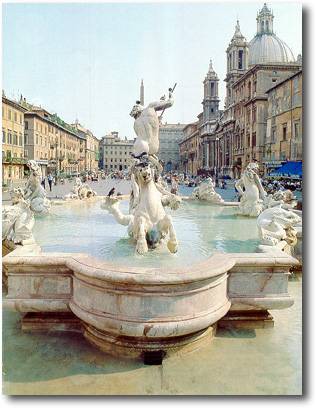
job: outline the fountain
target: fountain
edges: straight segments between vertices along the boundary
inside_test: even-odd
[[[215,334],[217,325],[236,324],[246,327],[265,327],[274,323],[268,310],[288,308],[294,303],[288,292],[288,276],[291,269],[300,264],[285,248],[295,244],[293,230],[298,224],[300,217],[278,207],[264,209],[264,193],[254,163],[249,166],[236,186],[242,195],[239,211],[248,217],[235,217],[236,208],[229,206],[214,194],[213,183],[209,180],[196,191],[197,200],[186,200],[168,191],[161,178],[162,167],[157,156],[159,123],[157,112],[173,106],[172,88],[169,95],[144,107],[137,101],[131,112],[137,137],[135,142],[131,170],[132,191],[127,204],[126,197],[110,195],[101,199],[101,204],[94,200],[83,200],[80,206],[69,205],[53,206],[51,213],[44,218],[37,217],[33,232],[35,239],[24,246],[24,231],[32,231],[33,223],[32,212],[46,208],[45,199],[33,173],[26,194],[16,190],[12,206],[17,209],[5,209],[3,247],[6,254],[3,261],[7,293],[4,300],[4,306],[25,314],[22,320],[22,329],[32,331],[67,330],[80,332],[93,344],[105,352],[123,357],[142,357],[145,361],[154,353],[164,356],[198,348]],[[24,215],[29,220],[26,229],[18,228]],[[199,200],[204,200],[208,203],[218,205],[203,205]],[[178,210],[172,218],[169,210]],[[76,183],[77,198],[80,186]],[[44,243],[47,230],[50,234]],[[128,238],[124,238],[127,226]],[[261,218],[255,219],[262,211]]]

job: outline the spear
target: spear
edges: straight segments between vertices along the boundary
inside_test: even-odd
[[[169,93],[170,91],[169,99],[171,95],[174,91],[176,87],[177,83],[175,83],[173,87],[174,88],[169,88]],[[159,118],[161,121],[164,112],[166,108],[165,107],[162,111],[161,116],[160,114]]]

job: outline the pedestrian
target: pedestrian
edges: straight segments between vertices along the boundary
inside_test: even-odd
[[[45,182],[45,177],[43,177],[41,182],[41,186],[42,185],[44,189],[46,189]]]
[[[47,178],[48,180],[49,187],[50,189],[50,193],[52,190],[53,177],[51,173],[49,173]]]

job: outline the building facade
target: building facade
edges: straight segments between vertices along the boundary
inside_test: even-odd
[[[159,159],[163,161],[164,167],[164,171],[168,172],[171,171],[175,171],[179,170],[180,164],[180,159],[179,146],[180,140],[182,140],[184,135],[183,130],[186,125],[182,124],[170,124],[166,123],[160,125],[159,130],[159,150],[158,155]]]
[[[25,113],[25,131],[24,135],[25,149],[25,158],[28,160],[35,160],[41,167],[43,177],[47,176],[48,172],[58,175],[61,173],[72,175],[80,172],[80,142],[81,140],[75,128],[67,124],[59,118],[56,114],[52,115],[44,109],[35,107]]]
[[[188,175],[197,175],[200,168],[201,156],[200,158],[201,148],[201,143],[199,133],[199,128],[202,121],[201,118],[202,114],[200,114],[199,121],[186,125],[183,130],[183,137],[179,144],[180,162],[180,171]]]
[[[2,100],[2,185],[8,185],[14,181],[22,180],[24,177],[24,166],[25,162],[24,153],[24,114],[26,110],[17,103],[7,98],[3,93]]]
[[[302,161],[302,136],[303,132],[302,107],[302,69],[288,78],[274,86],[267,91],[268,98],[267,103],[267,129],[265,141],[265,147],[263,161],[267,173],[283,164],[286,160],[295,161]]]
[[[213,173],[222,176],[227,175],[238,178],[249,162],[254,160],[258,161],[262,173],[266,173],[265,158],[268,112],[268,90],[273,86],[281,83],[301,69],[301,58],[295,60],[293,54],[287,45],[274,34],[273,27],[274,16],[265,4],[257,16],[257,35],[248,43],[241,33],[239,23],[237,22],[234,35],[226,52],[227,56],[227,65],[225,109],[214,127],[214,132],[208,138],[210,155],[211,159],[209,165]]]
[[[100,164],[104,170],[108,173],[115,171],[124,171],[128,170],[131,160],[131,155],[133,151],[134,140],[120,139],[118,133],[114,131],[109,134],[102,137],[100,143]]]
[[[81,173],[86,172],[97,172],[99,167],[99,139],[94,136],[92,132],[84,127],[77,120],[72,126],[77,130],[78,136],[80,139],[80,164],[79,168]]]

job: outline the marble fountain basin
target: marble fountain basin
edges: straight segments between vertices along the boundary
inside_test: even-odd
[[[37,220],[37,228],[43,231],[43,223],[52,225],[51,237],[57,237],[56,231],[64,238],[49,245],[49,235],[46,228],[44,237],[34,231],[37,244],[15,247],[6,241],[3,246],[5,255],[3,259],[5,282],[7,293],[4,299],[4,306],[23,313],[22,330],[73,330],[82,332],[89,341],[106,352],[128,357],[140,357],[146,353],[159,351],[167,354],[197,347],[212,336],[217,324],[232,323],[264,324],[272,321],[267,315],[267,310],[291,307],[293,301],[288,292],[288,276],[292,267],[297,265],[299,261],[284,253],[254,253],[256,245],[250,246],[249,252],[244,252],[245,245],[239,242],[254,237],[252,220],[241,229],[236,227],[237,235],[234,243],[230,234],[234,226],[225,234],[224,223],[232,224],[230,216],[233,209],[188,204],[187,210],[177,216],[173,213],[180,246],[184,245],[186,256],[168,254],[162,249],[160,253],[153,252],[142,258],[128,252],[120,257],[116,257],[117,230],[103,210],[99,215],[99,204],[97,200],[88,204],[69,204],[55,207],[50,217]],[[89,246],[78,222],[84,207],[89,210],[86,214],[94,224],[84,223],[86,232],[94,237],[96,245],[91,254],[87,252],[73,252]],[[85,242],[77,245],[65,218],[61,216],[69,211],[73,218],[73,233],[77,234],[77,241],[81,239]],[[103,232],[103,241],[108,237],[104,259],[98,259],[94,254],[102,254],[98,245],[99,235]],[[133,247],[125,237],[125,242],[119,244],[119,249]],[[223,227],[213,231],[214,240],[209,238],[215,222]],[[177,226],[188,227],[188,235]],[[239,252],[229,252],[229,248],[240,250]],[[218,253],[219,248],[227,252]],[[199,253],[200,243],[204,244]]]

